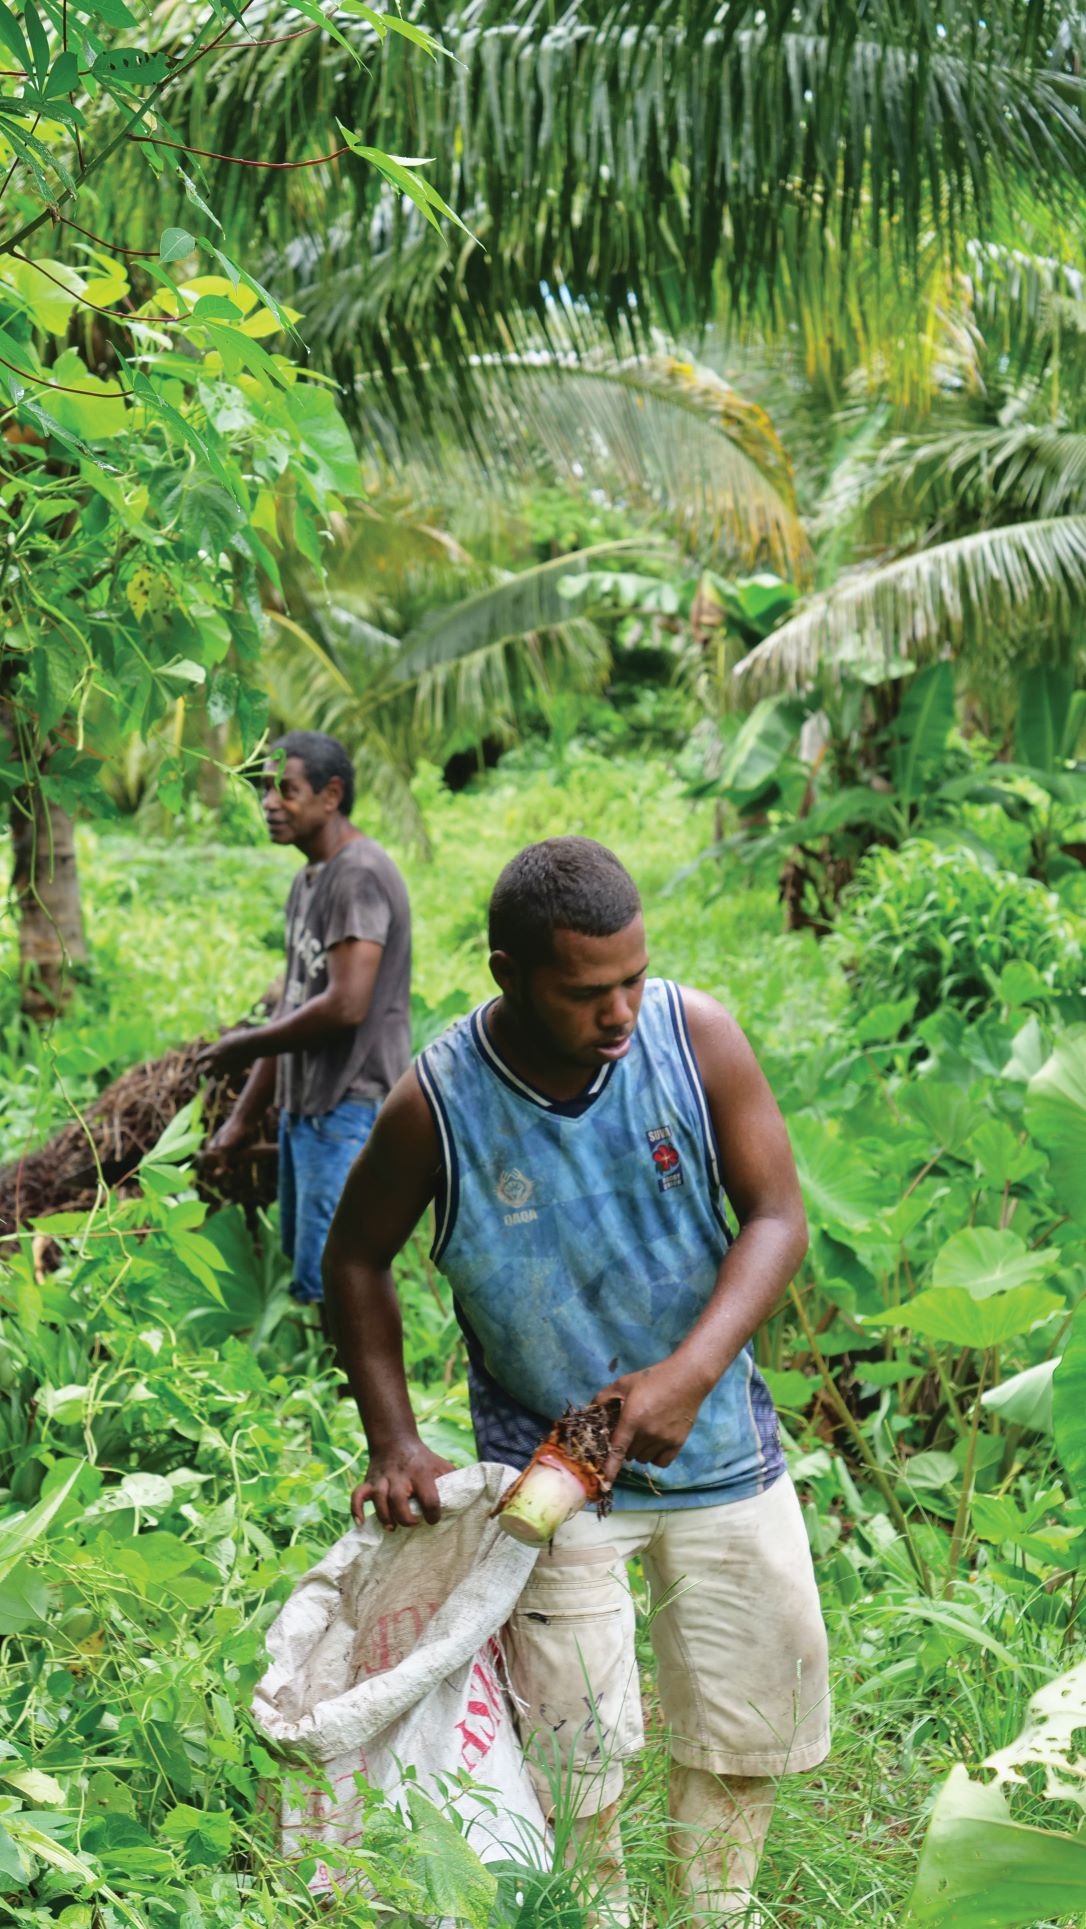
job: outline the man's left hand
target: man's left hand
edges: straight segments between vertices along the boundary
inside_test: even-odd
[[[260,1028],[240,1028],[226,1033],[219,1039],[203,1047],[197,1058],[197,1071],[202,1075],[216,1077],[245,1066],[260,1055]]]
[[[694,1386],[689,1374],[668,1358],[649,1368],[623,1376],[599,1391],[594,1397],[600,1404],[618,1398],[622,1403],[621,1413],[612,1432],[611,1449],[603,1471],[604,1486],[611,1487],[626,1459],[667,1467],[677,1457],[692,1427],[706,1389]]]

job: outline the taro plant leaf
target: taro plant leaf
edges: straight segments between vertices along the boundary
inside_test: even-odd
[[[724,609],[734,622],[761,637],[797,602],[798,591],[795,585],[770,572],[762,572],[736,579],[724,579],[707,570],[708,581],[719,596]]]
[[[978,1537],[995,1545],[1011,1543],[1047,1565],[1064,1565],[1075,1558],[1074,1543],[1082,1537],[1083,1529],[1067,1519],[1053,1519],[1065,1507],[1066,1497],[1060,1486],[1036,1493],[1024,1509],[1007,1495],[973,1493],[970,1504],[972,1526]]]
[[[861,1046],[896,1041],[912,1021],[918,1000],[916,994],[910,994],[900,999],[880,1001],[853,1021],[852,1031],[855,1042]]]
[[[1039,1363],[1009,1377],[982,1394],[982,1405],[1000,1416],[1006,1422],[1040,1432],[1052,1434],[1054,1422],[1054,1373],[1060,1362],[1058,1358]]]
[[[1026,1120],[1034,1139],[1048,1152],[1053,1184],[1062,1205],[1075,1217],[1086,1220],[1086,1026],[1075,1026],[1060,1039],[1049,1058],[1028,1082]]]
[[[1044,1251],[1030,1251],[1020,1237],[1009,1229],[965,1228],[947,1240],[935,1256],[932,1281],[936,1288],[962,1288],[978,1300],[1027,1283],[1044,1275],[1051,1267],[1051,1255]]]
[[[920,1452],[910,1457],[900,1471],[900,1477],[904,1485],[913,1489],[937,1491],[956,1483],[960,1477],[960,1468],[954,1456],[946,1452],[929,1450]]]
[[[1086,1891],[1086,1839],[1015,1823],[1001,1788],[972,1782],[963,1764],[956,1764],[939,1794],[921,1854],[916,1881],[910,1900],[908,1920],[937,1929],[1025,1929],[1041,1920],[1055,1920],[1080,1913]]]
[[[1081,1807],[1086,1791],[1086,1762],[1077,1741],[1086,1722],[1086,1662],[1082,1662],[1044,1685],[1030,1699],[1026,1724],[1013,1742],[986,1758],[985,1766],[995,1770],[1001,1782],[1021,1785],[1025,1768],[1041,1769],[1044,1775],[1044,1795],[1049,1798],[1070,1800]]]
[[[972,1136],[969,1148],[973,1156],[975,1170],[989,1188],[1000,1190],[1041,1170],[1046,1163],[1043,1152],[1027,1143],[1021,1142],[1018,1135],[1001,1119],[993,1117],[988,1119]],[[1010,967],[1005,967],[1000,980],[1005,980]],[[1000,990],[1006,995],[1002,981]]]
[[[1066,1338],[1061,1359],[1055,1370],[1052,1383],[1053,1425],[1056,1447],[1061,1463],[1081,1498],[1086,1500],[1086,1300],[1079,1303]]]
[[[865,1324],[898,1326],[931,1339],[957,1346],[984,1349],[996,1346],[1023,1334],[1064,1307],[1063,1300],[1034,1282],[979,1301],[964,1288],[948,1287],[925,1290],[893,1309],[867,1316]]]
[[[1015,1036],[1010,1054],[1002,1069],[1002,1077],[1008,1081],[1027,1084],[1046,1062],[1046,1040],[1037,1016],[1031,1016]]]
[[[472,1929],[488,1929],[497,1882],[452,1822],[415,1788],[407,1787],[406,1798],[411,1820],[411,1841],[419,1860],[412,1862],[412,1872],[425,1893],[431,1912],[436,1916],[470,1924]]]
[[[940,1929],[1030,1929],[1037,1921],[1080,1916],[1086,1894],[1086,1837],[1024,1825],[1013,1818],[1005,1788],[1027,1786],[1027,1770],[1043,1775],[1043,1796],[1082,1804],[1086,1772],[1076,1738],[1086,1722],[1086,1663],[1044,1685],[1031,1699],[1026,1726],[1010,1745],[987,1758],[984,1767],[996,1771],[997,1782],[987,1786],[972,1781],[962,1763],[955,1765],[937,1800],[923,1847],[908,1919]]]
[[[929,1132],[932,1143],[952,1153],[959,1153],[969,1146],[974,1132],[986,1116],[983,1107],[971,1091],[967,1092],[959,1086],[931,1079],[919,1080],[901,1095],[901,1108]]]
[[[813,1377],[795,1368],[775,1369],[765,1367],[762,1372],[775,1404],[788,1409],[801,1411],[808,1406],[820,1383]]]
[[[806,1114],[789,1120],[789,1132],[808,1213],[816,1223],[848,1232],[867,1228],[885,1199],[885,1186],[825,1124]]]

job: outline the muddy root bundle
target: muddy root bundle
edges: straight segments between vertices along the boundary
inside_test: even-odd
[[[134,1171],[180,1109],[203,1088],[203,1122],[207,1141],[224,1121],[244,1076],[205,1081],[196,1072],[200,1043],[195,1042],[130,1068],[107,1088],[81,1118],[75,1118],[44,1145],[0,1169],[0,1234],[8,1234],[54,1212],[90,1210],[102,1183],[123,1198],[136,1190]],[[256,1142],[230,1164],[203,1158],[197,1163],[200,1194],[214,1203],[236,1202],[251,1211],[274,1200],[276,1180],[276,1116],[273,1110],[266,1115]]]

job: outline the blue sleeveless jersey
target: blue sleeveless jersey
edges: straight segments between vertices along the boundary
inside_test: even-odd
[[[500,1057],[481,1006],[421,1053],[416,1064],[442,1149],[433,1259],[450,1283],[467,1344],[473,1424],[480,1457],[522,1468],[568,1401],[580,1406],[611,1380],[665,1358],[688,1333],[710,1297],[730,1238],[712,1125],[677,985],[650,978],[627,1056],[603,1066],[579,1099],[553,1101],[520,1078]],[[779,1477],[784,1465],[773,1403],[747,1346],[706,1398],[681,1452],[669,1467],[624,1468],[614,1492],[615,1506],[664,1508],[714,1505],[759,1493]]]

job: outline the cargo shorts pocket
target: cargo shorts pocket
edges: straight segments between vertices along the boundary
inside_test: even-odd
[[[642,1746],[643,1732],[634,1639],[636,1617],[622,1562],[548,1560],[531,1575],[504,1633],[505,1647],[522,1743],[537,1786],[546,1785],[551,1809],[572,1781],[579,1808],[586,1812],[614,1800],[621,1786],[621,1762]]]

